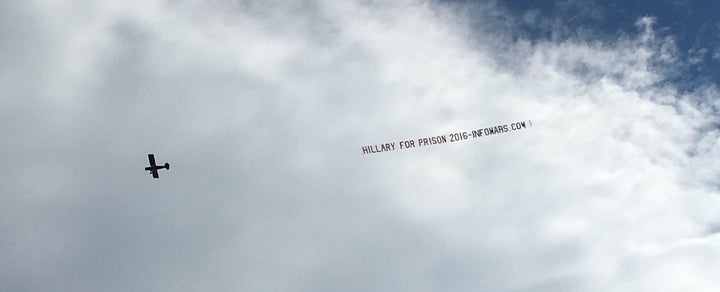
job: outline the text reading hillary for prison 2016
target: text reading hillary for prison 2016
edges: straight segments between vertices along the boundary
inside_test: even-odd
[[[477,138],[500,134],[515,131],[526,129],[532,126],[532,120],[523,121],[482,128],[468,131],[460,131],[447,134],[428,137],[424,137],[415,139],[411,139],[366,146],[362,146],[362,155],[369,154],[420,147],[424,147],[441,144],[457,142]]]

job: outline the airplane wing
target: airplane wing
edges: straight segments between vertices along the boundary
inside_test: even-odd
[[[150,167],[147,167],[146,170],[148,170],[152,172],[153,179],[154,178],[159,178],[158,170],[156,164],[154,156],[154,154],[148,154],[149,164],[150,162]]]
[[[154,154],[148,154],[149,164],[150,162],[150,167],[155,168],[156,166],[155,157],[154,159]]]

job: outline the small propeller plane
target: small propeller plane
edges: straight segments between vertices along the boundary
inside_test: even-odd
[[[150,171],[152,174],[153,178],[159,178],[158,170],[163,168],[169,170],[170,165],[168,164],[170,163],[165,163],[164,166],[157,166],[155,161],[154,154],[148,154],[148,158],[149,160],[150,166],[145,168],[146,171]]]

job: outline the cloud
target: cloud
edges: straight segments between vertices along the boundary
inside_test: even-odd
[[[0,290],[53,290],[446,291],[624,291],[717,290],[718,198],[716,188],[718,146],[716,89],[709,85],[681,94],[665,78],[679,64],[671,38],[653,29],[653,18],[640,18],[638,34],[608,42],[579,39],[529,42],[513,35],[514,22],[497,3],[475,5],[472,23],[460,4],[408,1],[383,2],[165,1],[54,4],[42,1],[4,4],[0,34],[9,41],[1,47],[0,83],[4,85],[0,133],[8,142],[2,145],[0,284]],[[531,119],[532,129],[464,142],[362,156],[360,146],[474,129]],[[147,152],[174,165],[155,182],[143,171]]]

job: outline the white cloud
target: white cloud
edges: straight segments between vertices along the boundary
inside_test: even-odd
[[[639,35],[609,43],[522,41],[496,45],[509,39],[505,30],[471,29],[455,5],[411,1],[379,2],[202,2],[186,1],[93,4],[77,1],[61,6],[48,1],[14,5],[3,15],[27,26],[3,26],[1,34],[17,39],[0,48],[8,56],[0,69],[0,83],[12,87],[0,95],[4,107],[0,133],[11,143],[3,145],[0,230],[6,239],[0,247],[0,290],[168,290],[335,291],[339,290],[406,291],[670,291],[674,290],[715,291],[719,286],[717,235],[718,215],[717,170],[716,90],[710,86],[682,96],[662,79],[677,64],[671,39],[653,31],[653,18],[638,19]],[[474,129],[532,118],[533,128],[457,143],[362,156],[360,146]],[[174,165],[156,182],[142,171],[146,152]],[[492,3],[476,13],[502,14]],[[494,28],[493,16],[477,23]]]

